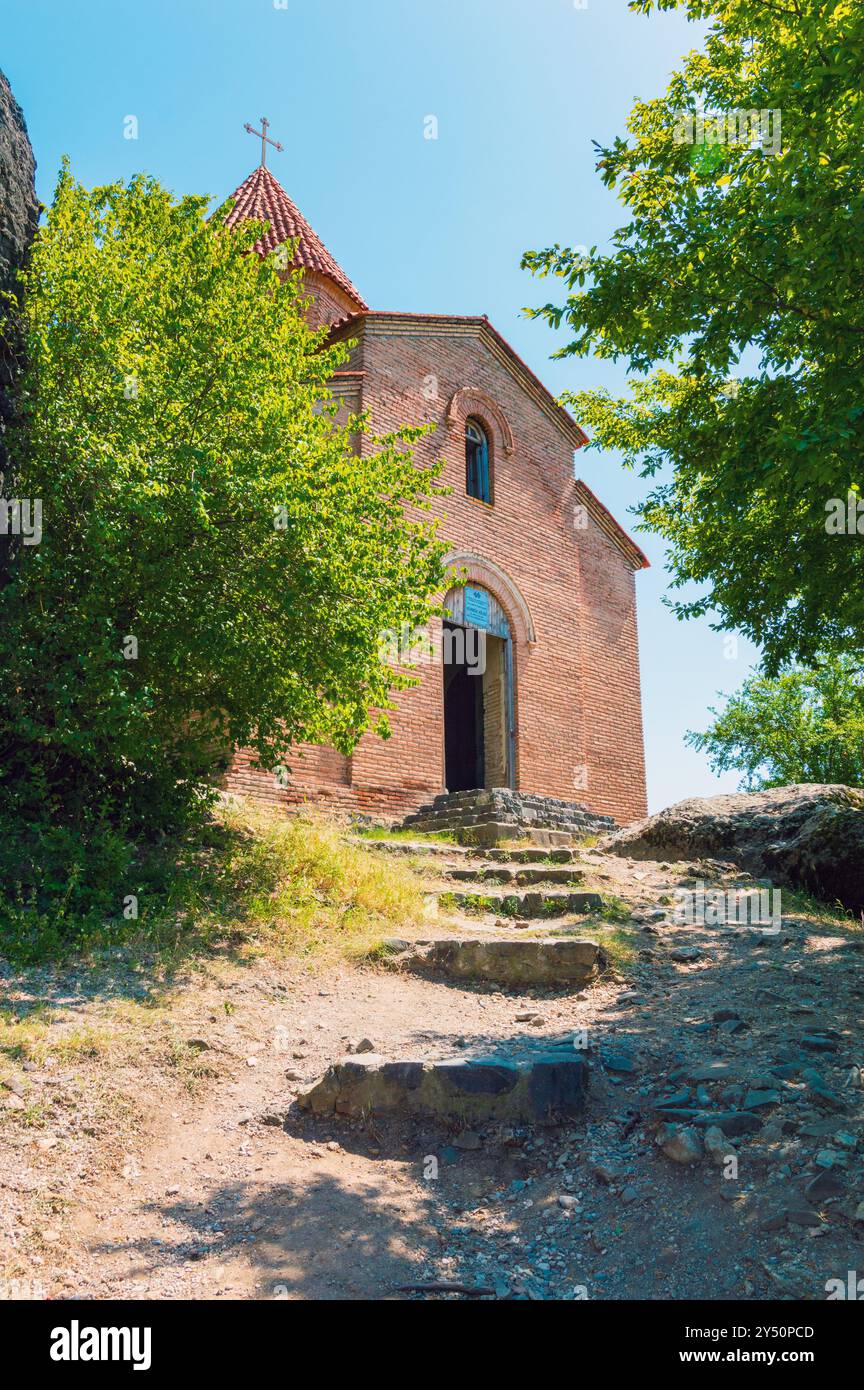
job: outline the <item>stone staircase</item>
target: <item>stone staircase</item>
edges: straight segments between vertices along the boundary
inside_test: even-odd
[[[438,935],[388,941],[378,959],[394,970],[420,975],[463,989],[491,987],[530,995],[537,991],[578,992],[592,985],[608,963],[600,943],[587,937],[575,917],[603,910],[602,895],[577,889],[584,876],[573,846],[486,849],[441,841],[369,840],[355,836],[353,842],[381,855],[422,855],[425,871],[439,888],[431,897],[445,928]],[[579,1038],[535,1039],[520,1035],[488,1056],[390,1059],[375,1053],[345,1057],[330,1067],[323,1078],[298,1098],[299,1109],[312,1115],[364,1120],[377,1114],[433,1118],[447,1124],[493,1124],[505,1121],[549,1125],[574,1117],[584,1108],[589,1079],[589,1063]],[[507,824],[509,839],[519,823],[515,820]],[[466,808],[479,803],[463,797]],[[556,832],[573,838],[573,830]],[[542,935],[535,934],[542,918]]]
[[[611,817],[593,814],[580,804],[503,789],[492,789],[443,794],[404,819],[403,828],[425,833],[450,832],[464,845],[495,846],[505,841],[529,839],[539,846],[567,845],[588,835],[609,833],[618,827]]]

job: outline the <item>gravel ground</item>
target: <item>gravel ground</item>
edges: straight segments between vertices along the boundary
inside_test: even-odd
[[[671,922],[675,887],[699,880],[728,885],[742,881],[722,866],[638,864],[586,850],[586,886],[623,897],[635,915],[624,929],[633,957],[580,995],[506,994],[348,964],[317,974],[292,962],[213,963],[163,990],[121,958],[99,973],[8,972],[1,981],[6,1029],[20,1019],[42,1030],[25,1063],[7,1047],[0,1070],[0,1282],[13,1297],[350,1299],[431,1296],[396,1292],[400,1286],[443,1282],[488,1289],[497,1297],[544,1299],[826,1298],[825,1284],[864,1263],[864,1092],[861,1088],[862,933],[851,920],[807,913],[785,917],[778,937]],[[335,1060],[366,1038],[386,1057],[465,1055],[583,1031],[591,1047],[592,1093],[584,1119],[565,1128],[461,1132],[414,1121],[350,1125],[307,1120],[291,1102]],[[714,1157],[700,1153],[705,1132],[686,1120],[691,1109],[748,1112],[762,1121],[754,1132],[713,1143]],[[665,1118],[656,1105],[671,1099],[683,1114]]]

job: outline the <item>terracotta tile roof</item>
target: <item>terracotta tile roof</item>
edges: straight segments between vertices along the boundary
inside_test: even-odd
[[[298,247],[292,264],[328,276],[362,309],[368,308],[359,293],[271,172],[264,166],[258,166],[233,194],[234,205],[225,222],[229,227],[246,220],[257,220],[270,223],[269,230],[255,246],[261,254],[266,254],[288,240],[298,239]]]

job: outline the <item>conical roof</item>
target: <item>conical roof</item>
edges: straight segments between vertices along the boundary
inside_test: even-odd
[[[295,267],[309,269],[328,277],[363,310],[368,308],[357,290],[299,210],[267,167],[262,164],[250,174],[233,195],[234,205],[226,220],[228,227],[247,220],[255,220],[270,223],[269,230],[255,246],[261,254],[266,254],[285,242],[296,239],[298,244],[292,263]]]

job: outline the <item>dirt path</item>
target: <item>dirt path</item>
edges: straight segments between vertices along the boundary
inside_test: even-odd
[[[756,941],[751,933],[668,923],[669,902],[678,884],[720,874],[716,866],[633,864],[589,851],[582,856],[587,886],[621,895],[637,915],[625,930],[634,952],[629,966],[576,995],[508,994],[347,965],[316,975],[290,964],[219,962],[162,996],[122,963],[99,979],[36,973],[3,981],[6,1028],[32,1026],[20,1056],[0,1071],[0,1275],[61,1297],[362,1299],[387,1297],[399,1284],[448,1279],[532,1298],[825,1298],[825,1282],[864,1266],[864,1133],[864,1090],[860,1090],[862,979],[861,932],[844,920],[786,915],[781,936]],[[304,1119],[291,1103],[329,1064],[366,1038],[386,1057],[468,1055],[531,1037],[555,1039],[585,1028],[592,1055],[592,1095],[584,1119],[564,1129],[450,1132],[416,1121],[349,1125]],[[761,1130],[725,1145],[738,1159],[737,1178],[704,1160],[692,1168],[675,1163],[658,1145],[658,1102],[676,1094],[717,1108],[738,1109],[751,1092],[767,1093]],[[38,998],[47,1000],[34,1035],[29,1007]],[[822,1188],[805,1200],[803,1187],[822,1173]]]

